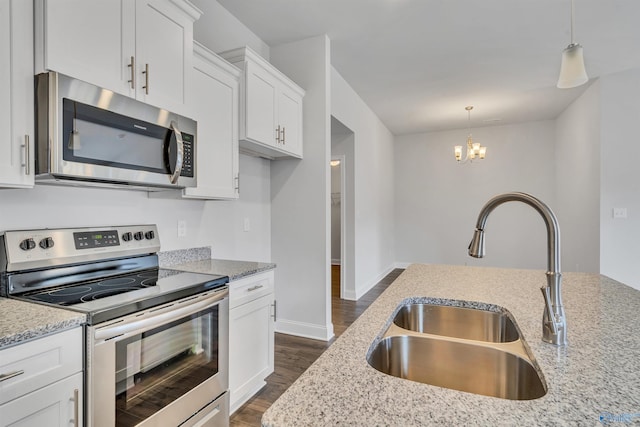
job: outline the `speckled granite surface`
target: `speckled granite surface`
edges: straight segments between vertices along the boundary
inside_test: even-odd
[[[0,298],[0,349],[53,333],[58,332],[84,324],[86,320],[86,315],[76,312],[5,298]]]
[[[199,248],[193,248],[160,252],[158,254],[158,260],[160,268],[173,267],[174,265],[199,260],[211,258],[211,247],[201,247]]]
[[[276,264],[269,263],[242,261],[211,259],[188,262],[170,266],[173,269],[188,271],[197,273],[227,275],[231,281],[236,280],[241,278],[247,276],[276,268]]]
[[[354,323],[263,415],[262,426],[361,426],[384,425],[392,426],[457,425],[581,425],[624,424],[616,421],[627,419],[640,424],[640,292],[603,276],[583,273],[564,273],[563,278],[563,297],[568,323],[568,347],[558,348],[542,342],[541,320],[544,304],[539,288],[545,284],[545,273],[540,271],[433,265],[411,265]],[[367,364],[366,355],[375,339],[383,332],[390,316],[401,301],[411,297],[430,297],[482,302],[504,307],[512,313],[546,380],[549,392],[541,398],[528,401],[514,401],[460,392],[401,379],[380,373]]]

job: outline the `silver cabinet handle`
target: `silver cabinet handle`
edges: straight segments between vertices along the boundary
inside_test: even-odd
[[[25,168],[25,172],[26,176],[31,174],[30,165],[30,139],[28,134],[25,134],[24,141],[24,157],[25,161],[23,165]]]
[[[147,62],[145,65],[145,70],[141,72],[145,75],[145,85],[141,88],[145,89],[145,94],[149,94],[149,65]]]
[[[251,292],[259,289],[264,287],[264,285],[257,285],[253,286],[247,289],[247,292]]]
[[[272,318],[273,316],[273,321],[276,322],[277,318],[277,302],[275,299],[272,304],[271,304],[273,308],[273,313]]]
[[[280,142],[280,125],[278,125],[278,127],[276,129],[276,144],[279,144]]]
[[[74,398],[73,396],[74,402],[74,427],[79,427],[79,391],[78,389],[74,389]]]
[[[182,170],[183,164],[184,149],[184,145],[181,133],[177,127],[176,121],[171,121],[171,127],[175,135],[177,144],[177,153],[176,158],[175,169],[173,174],[170,179],[171,184],[176,184],[180,176]],[[166,148],[169,150],[170,146]]]
[[[283,145],[287,144],[286,143],[286,137],[285,133],[286,127],[283,126],[282,129],[282,136],[281,140]]]
[[[240,183],[240,181],[239,172],[234,179],[236,182],[235,189],[237,193],[239,193]]]
[[[12,372],[5,374],[0,374],[0,382],[16,377],[20,375],[24,374],[24,370],[19,370],[17,371]]]
[[[135,89],[135,61],[134,56],[130,56],[130,64],[127,66],[131,69],[130,72],[131,79],[127,81],[131,84],[131,89]]]

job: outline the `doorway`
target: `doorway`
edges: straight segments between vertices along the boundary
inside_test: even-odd
[[[353,174],[354,144],[355,136],[353,132],[332,115],[331,120],[331,138],[330,191],[331,233],[330,246],[331,250],[330,263],[332,291],[331,298],[354,299],[355,293],[354,261],[355,257],[354,249],[355,245],[354,228],[354,211]]]

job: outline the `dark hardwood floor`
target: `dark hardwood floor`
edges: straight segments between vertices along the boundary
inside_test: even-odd
[[[327,342],[277,333],[275,335],[275,349],[274,372],[266,380],[266,386],[232,415],[230,421],[230,425],[236,427],[251,427],[260,426],[260,421],[263,413],[333,342],[338,337],[346,330],[393,281],[402,273],[403,269],[396,269],[391,272],[366,294],[357,301],[347,301],[339,298],[340,281],[340,267],[333,265],[332,270],[332,319],[335,336],[331,341]]]

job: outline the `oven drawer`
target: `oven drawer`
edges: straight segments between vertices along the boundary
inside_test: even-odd
[[[274,273],[272,269],[271,271],[255,274],[229,283],[229,299],[230,309],[247,303],[274,292]]]
[[[0,404],[4,403],[76,373],[83,370],[83,361],[82,328],[78,327],[73,329],[35,340],[9,348],[0,351]]]

